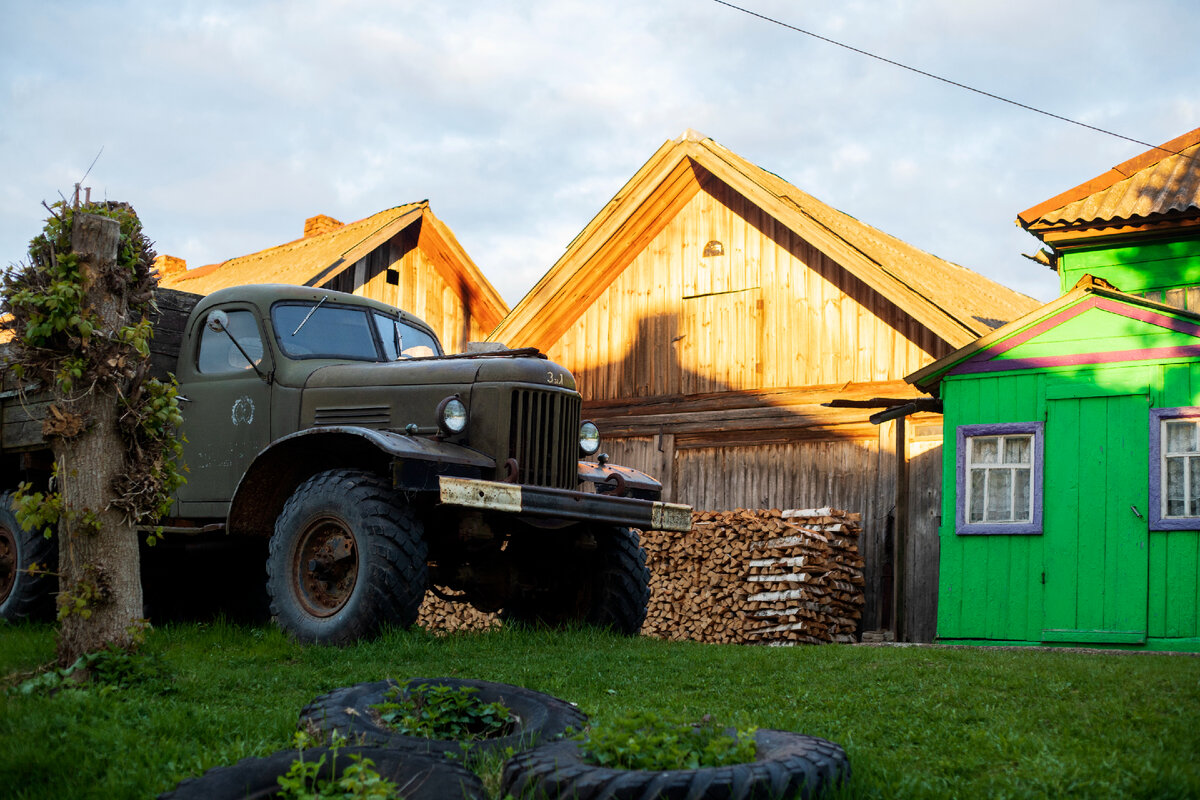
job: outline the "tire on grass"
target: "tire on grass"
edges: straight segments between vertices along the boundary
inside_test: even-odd
[[[649,575],[645,554],[635,530],[624,527],[596,527],[587,531],[595,545],[592,549],[578,548],[568,538],[554,535],[527,536],[512,543],[514,555],[523,571],[533,575],[525,582],[535,587],[533,591],[511,598],[500,614],[505,621],[525,625],[561,627],[573,624],[583,624],[608,629],[630,636],[638,634],[645,619],[649,597]]]
[[[335,771],[328,748],[316,748],[304,751],[305,762],[315,762],[324,755],[325,761],[318,773],[322,779],[338,778],[345,768],[355,763],[351,756],[358,755],[372,760],[375,771],[398,786],[404,800],[486,800],[487,796],[479,777],[460,766],[442,759],[387,750],[346,746],[339,749]],[[297,757],[297,750],[276,752],[268,757],[244,759],[231,766],[216,767],[197,777],[183,780],[172,790],[158,796],[158,800],[264,800],[275,797],[280,790],[278,778],[287,774]]]
[[[510,795],[521,800],[555,800],[559,798],[579,800],[598,800],[602,798],[657,798],[661,800],[759,800],[793,798],[816,799],[850,777],[850,765],[844,750],[837,744],[824,739],[786,731],[762,729],[755,732],[757,754],[756,761],[719,767],[661,771],[625,770],[591,765],[582,761],[576,741],[553,742],[516,755],[506,762],[503,771],[501,795]]]
[[[26,531],[18,524],[13,511],[11,493],[0,494],[0,618],[13,622],[25,619],[43,621],[54,617],[54,593],[57,588],[56,575],[44,574],[31,575],[28,570],[33,563],[53,571],[57,571],[57,538],[47,538],[39,531]]]
[[[427,548],[420,520],[380,476],[366,471],[338,469],[319,473],[301,484],[289,498],[277,520],[267,559],[267,585],[272,616],[280,627],[299,641],[327,644],[346,644],[376,635],[384,622],[406,627],[415,622],[427,585]]]
[[[517,752],[561,736],[567,729],[582,730],[587,722],[587,716],[574,706],[553,696],[517,686],[480,680],[444,678],[411,678],[402,683],[391,680],[364,683],[337,689],[315,699],[301,710],[298,727],[303,730],[318,730],[327,737],[335,731],[346,737],[349,741],[375,747],[449,757],[474,759],[489,753],[503,753],[509,748]],[[513,729],[501,736],[466,742],[432,739],[398,733],[379,720],[371,706],[386,702],[385,693],[397,685],[403,686],[405,697],[423,684],[452,688],[470,687],[477,690],[475,696],[483,703],[501,702],[516,717]]]

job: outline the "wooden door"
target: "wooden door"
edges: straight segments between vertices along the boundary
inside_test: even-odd
[[[1044,622],[1042,641],[1105,644],[1141,644],[1146,640],[1148,607],[1148,418],[1149,400],[1146,394],[1117,394],[1105,396],[1049,398],[1045,448],[1044,549]]]

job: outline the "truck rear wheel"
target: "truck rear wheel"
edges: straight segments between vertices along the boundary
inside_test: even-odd
[[[649,597],[649,572],[646,566],[646,555],[634,530],[622,527],[596,527],[585,532],[594,542],[594,548],[581,547],[569,537],[537,534],[513,538],[509,549],[521,572],[531,576],[535,590],[516,593],[503,608],[502,615],[505,620],[523,624],[559,626],[580,623],[613,630],[624,635],[637,635],[644,621]]]
[[[43,620],[52,618],[54,609],[53,594],[56,587],[56,576],[44,574],[30,575],[28,569],[33,563],[53,572],[57,570],[57,539],[46,539],[40,531],[24,531],[18,523],[12,509],[11,494],[0,494],[0,619],[15,621],[27,618]]]
[[[342,645],[377,634],[383,622],[406,627],[415,622],[427,583],[427,548],[421,523],[411,508],[402,502],[384,479],[372,473],[355,470],[330,470],[313,476],[298,487],[286,503],[275,524],[267,564],[271,614],[281,628],[300,641]]]

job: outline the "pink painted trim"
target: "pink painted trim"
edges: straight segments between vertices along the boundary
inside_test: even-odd
[[[1195,357],[1200,355],[1200,344],[1186,346],[1117,351],[1019,359],[995,360],[966,364],[955,370],[953,374],[973,374],[1067,366],[1074,366]]]
[[[1175,318],[1149,309],[1132,307],[1106,298],[1091,296],[1068,309],[1047,319],[991,348],[982,351],[950,371],[946,374],[971,374],[1059,366],[1067,366],[1188,357],[1200,354],[1200,345],[1068,355],[1006,360],[995,360],[1001,355],[1037,337],[1093,308],[1098,308],[1121,316],[1200,338],[1200,325]]]

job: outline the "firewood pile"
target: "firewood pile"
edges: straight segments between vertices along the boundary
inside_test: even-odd
[[[445,600],[432,591],[427,591],[419,611],[417,625],[425,629],[436,633],[464,631],[480,631],[497,628],[501,625],[498,615],[481,611],[466,603]],[[443,594],[452,595],[452,591],[443,587],[437,587]]]
[[[864,602],[862,562],[857,549],[860,515],[829,508],[782,511],[745,510],[696,512],[691,533],[647,532],[642,539],[651,573],[651,597],[644,634],[659,638],[720,643],[792,644],[803,643],[852,642]]]
[[[857,549],[861,515],[830,508],[795,510],[747,510],[695,512],[690,533],[644,532],[640,539],[647,553],[651,594],[642,634],[662,639],[725,643],[784,645],[804,643],[853,642],[864,603],[862,561]],[[428,592],[421,608],[417,624],[434,631],[486,630],[500,625],[499,618],[462,603],[451,603]]]

